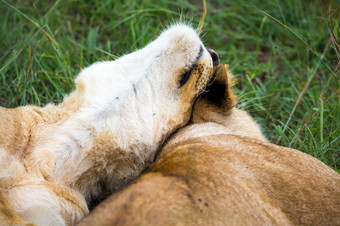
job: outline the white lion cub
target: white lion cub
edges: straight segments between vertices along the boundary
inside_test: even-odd
[[[186,25],[176,24],[167,29],[155,40],[142,49],[113,61],[95,63],[82,71],[76,79],[76,89],[59,105],[48,105],[42,108],[28,106],[11,109],[0,108],[0,191],[9,202],[8,210],[13,209],[26,221],[31,221],[38,225],[71,225],[77,222],[88,213],[87,202],[101,193],[103,187],[112,191],[120,188],[139,175],[142,170],[152,162],[159,146],[171,133],[188,122],[195,98],[205,88],[213,73],[213,69],[218,63],[218,58],[214,51],[205,48],[196,32]],[[11,224],[8,212],[0,210],[0,219],[6,219]]]

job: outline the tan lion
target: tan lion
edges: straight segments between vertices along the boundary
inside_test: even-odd
[[[319,160],[297,150],[282,147],[268,143],[260,131],[258,126],[246,112],[233,107],[235,103],[235,99],[229,89],[231,75],[227,73],[228,69],[220,65],[217,70],[215,81],[195,104],[191,124],[183,128],[170,139],[161,150],[154,165],[139,178],[126,188],[110,197],[93,210],[91,214],[80,222],[80,226],[91,225],[247,225],[340,225],[340,175]]]
[[[31,106],[26,106],[12,109],[0,108],[0,201],[2,202],[0,216],[1,223],[20,223],[18,213],[24,220],[40,225],[73,225],[88,213],[87,202],[101,194],[104,190],[115,191],[137,177],[144,168],[151,164],[158,148],[171,133],[188,122],[194,101],[206,86],[213,73],[213,66],[218,65],[218,58],[214,51],[205,48],[196,31],[184,24],[176,24],[167,29],[155,40],[139,51],[126,55],[117,60],[96,63],[83,70],[76,79],[76,89],[59,105],[48,105],[42,108]]]

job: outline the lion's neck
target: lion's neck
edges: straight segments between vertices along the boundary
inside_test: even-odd
[[[103,186],[112,191],[120,188],[138,176],[144,168],[151,164],[157,151],[158,147],[169,134],[169,132],[177,125],[168,126],[172,123],[158,112],[146,114],[144,112],[144,117],[140,117],[143,113],[141,109],[151,110],[155,104],[150,97],[150,101],[145,101],[141,103],[130,101],[126,101],[121,105],[115,105],[123,108],[109,111],[102,109],[81,109],[55,130],[52,136],[48,139],[49,143],[38,149],[46,151],[46,146],[55,156],[55,166],[48,179],[53,182],[64,184],[78,190],[89,200],[91,196],[95,196],[100,193]]]

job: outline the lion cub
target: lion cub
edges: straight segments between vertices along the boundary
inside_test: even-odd
[[[115,61],[99,62],[84,69],[76,78],[76,89],[57,106],[51,104],[42,108],[31,106],[8,109],[0,107],[0,194],[12,205],[1,209],[0,216],[10,222],[9,210],[14,209],[24,220],[33,222],[39,225],[73,225],[88,213],[87,202],[100,194],[103,188],[113,191],[120,188],[139,175],[141,171],[153,161],[157,149],[171,133],[188,122],[194,101],[206,86],[213,73],[213,69],[218,63],[213,51],[205,48],[195,30],[183,24],[176,24],[167,29],[155,40],[139,51],[126,55]]]

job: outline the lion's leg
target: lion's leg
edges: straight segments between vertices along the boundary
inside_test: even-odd
[[[31,226],[35,225],[29,222],[25,222],[14,209],[12,205],[8,199],[4,194],[2,191],[2,189],[0,189],[0,222],[2,222],[1,225],[20,225]]]
[[[88,210],[85,199],[77,192],[64,186],[52,184],[42,180],[43,181],[34,181],[19,185],[11,189],[8,193],[8,195],[14,207],[24,220],[32,222],[38,225],[73,225],[85,216],[88,212]]]

